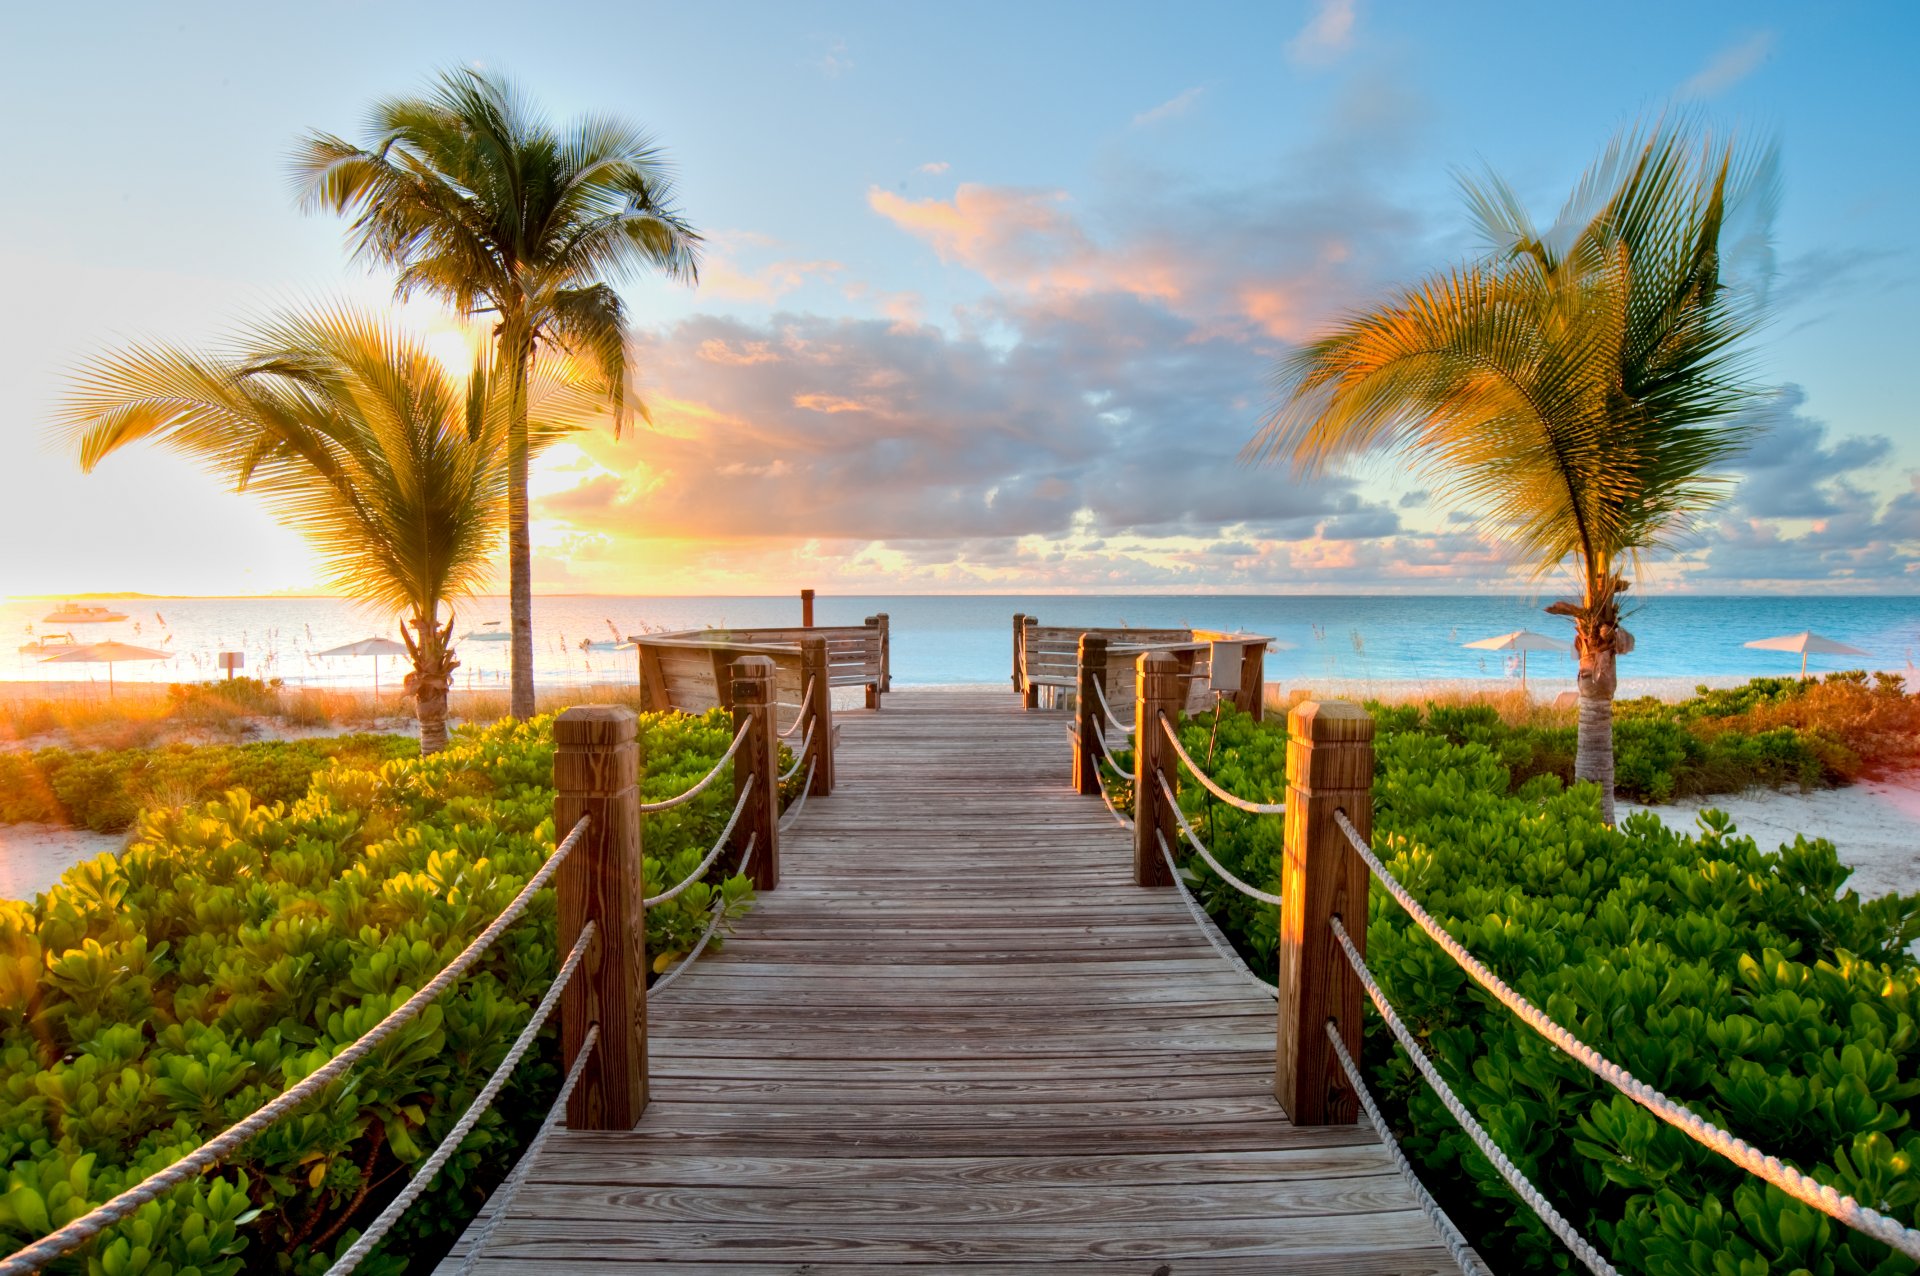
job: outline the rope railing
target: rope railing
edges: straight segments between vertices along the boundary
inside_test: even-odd
[[[685,972],[703,952],[723,919],[726,909],[726,898],[723,894],[714,901],[708,923],[694,946],[673,968],[656,980],[647,990],[650,997],[662,992]],[[757,835],[749,839],[735,874],[744,874],[751,860]]]
[[[1109,812],[1122,827],[1132,830],[1137,822],[1117,809],[1104,784],[1099,784],[1098,790],[1104,804]]]
[[[1261,890],[1245,882],[1219,863],[1200,839],[1180,807],[1174,792],[1163,773],[1156,772],[1155,777],[1170,809],[1190,846],[1222,880],[1246,896],[1277,907],[1282,903],[1281,897]]]
[[[1101,713],[1113,728],[1125,735],[1133,732],[1135,726],[1121,721],[1113,711],[1106,696],[1102,680],[1098,678],[1091,679],[1095,693],[1095,697]]]
[[[581,1078],[598,1039],[599,1024],[591,1024],[584,1036],[580,1050],[547,1115],[506,1179],[489,1198],[481,1216],[463,1238],[467,1247],[456,1276],[468,1276],[519,1191],[544,1144],[563,1118],[571,1095]]]
[[[797,819],[813,787],[813,781],[817,759],[809,759],[806,777],[798,796],[778,821],[778,828],[782,833]]]
[[[1615,1267],[1588,1243],[1512,1162],[1447,1084],[1421,1045],[1387,1001],[1338,915],[1330,919],[1331,928],[1357,978],[1386,1024],[1444,1106],[1517,1195],[1595,1276],[1618,1276]]]
[[[1162,832],[1155,828],[1155,838],[1172,880],[1193,921],[1209,944],[1242,978],[1256,987],[1268,998],[1277,999],[1277,988],[1263,980],[1249,967],[1214,923],[1203,906],[1187,887],[1182,873]]]
[[[333,1058],[246,1117],[177,1160],[47,1236],[0,1261],[0,1276],[26,1276],[92,1239],[145,1204],[200,1176],[332,1083],[420,1013],[478,961],[491,945],[524,913],[533,896],[546,885],[583,838],[589,822],[584,816],[491,924],[429,982]]]
[[[743,722],[728,749],[707,773],[695,784],[675,797],[654,802],[641,802],[639,808],[642,813],[652,813],[675,808],[692,800],[706,790],[718,777],[725,766],[734,758],[749,734],[751,725],[751,721]]]
[[[530,1019],[476,1097],[430,1155],[421,1164],[407,1184],[327,1270],[326,1276],[347,1276],[367,1257],[424,1191],[491,1106],[545,1024],[586,955],[597,928],[590,920],[582,929],[575,943]]]
[[[1491,1271],[1478,1256],[1420,1179],[1379,1109],[1357,1065],[1340,1035],[1337,1022],[1329,1019],[1326,1028],[1332,1049],[1383,1147],[1433,1225],[1464,1276],[1492,1276]]]
[[[1640,1080],[1584,1043],[1500,979],[1427,913],[1385,866],[1343,812],[1335,812],[1335,822],[1357,854],[1419,927],[1475,981],[1530,1027],[1622,1093],[1689,1138],[1808,1205],[1912,1258],[1920,1258],[1920,1233],[1759,1150]]]
[[[644,899],[643,908],[651,909],[676,898],[705,876],[720,856],[753,791],[756,777],[749,776],[746,784],[742,785],[730,818],[711,849],[696,868],[672,888]]]
[[[802,765],[810,761],[810,748],[814,731],[811,721],[799,747],[795,752],[795,759],[791,767],[779,775],[779,782],[784,783],[798,773]]]
[[[1255,803],[1231,794],[1211,779],[1181,744],[1173,726],[1164,713],[1159,715],[1159,724],[1177,756],[1199,783],[1220,800],[1238,809],[1256,814],[1285,814],[1285,803]]]
[[[799,730],[803,722],[810,722],[813,716],[811,712],[814,701],[813,697],[815,682],[813,678],[809,678],[799,705],[789,706],[783,704],[779,707],[791,707],[797,710],[795,721],[784,730],[778,733],[781,738],[785,738]]]

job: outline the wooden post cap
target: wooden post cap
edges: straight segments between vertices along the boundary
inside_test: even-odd
[[[733,661],[731,668],[733,698],[736,704],[761,704],[771,697],[776,665],[771,658],[763,655],[748,655]]]
[[[606,747],[637,738],[637,714],[627,707],[615,705],[588,705],[571,707],[561,712],[555,719],[554,734],[556,744],[565,747]]]

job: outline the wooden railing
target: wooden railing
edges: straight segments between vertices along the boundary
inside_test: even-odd
[[[1205,629],[1137,629],[1040,625],[1038,618],[1017,613],[1013,619],[1013,684],[1027,708],[1039,707],[1043,691],[1079,690],[1083,675],[1083,640],[1096,640],[1095,656],[1104,664],[1103,685],[1113,704],[1130,702],[1135,691],[1133,658],[1150,650],[1171,655],[1177,662],[1193,708],[1211,704],[1213,691],[1225,691],[1236,705],[1257,718],[1261,715],[1264,656],[1272,636]],[[1215,676],[1215,660],[1223,666]]]
[[[730,707],[724,668],[739,654],[765,655],[775,661],[777,698],[793,704],[802,685],[797,657],[807,643],[817,640],[823,644],[827,687],[864,686],[867,708],[879,709],[881,696],[890,690],[890,630],[888,614],[880,612],[857,626],[730,629],[712,628],[630,636],[628,640],[638,649],[641,681],[649,708],[700,711],[714,707]]]
[[[1338,811],[1364,833],[1371,829],[1374,722],[1361,706],[1333,701],[1296,704],[1288,717],[1277,980],[1276,1097],[1296,1125],[1350,1124],[1358,1118],[1358,1097],[1345,1078],[1324,1025],[1333,1022],[1344,1046],[1357,1058],[1359,1053],[1362,987],[1335,944],[1328,918],[1366,919],[1370,874],[1334,821]],[[1181,764],[1162,722],[1177,722],[1187,703],[1180,662],[1169,653],[1155,651],[1137,657],[1133,705],[1133,859],[1135,884],[1145,887],[1174,886],[1173,849],[1187,846],[1186,832],[1167,796],[1182,785]],[[1356,925],[1356,942],[1364,955],[1365,925]]]
[[[584,706],[566,710],[555,720],[555,816],[562,821],[587,820],[585,840],[556,876],[560,943],[570,945],[591,924],[598,938],[561,1004],[563,1056],[571,1069],[593,1030],[600,1046],[569,1100],[566,1118],[571,1129],[630,1130],[648,1104],[646,909],[650,884],[644,878],[643,832],[647,809],[638,796],[646,761],[638,747],[636,715],[621,706]],[[784,821],[780,809],[780,730],[776,723],[777,659],[747,652],[724,667],[725,694],[738,744],[732,769],[736,816],[724,837],[723,871],[747,873],[756,891],[772,891],[779,886],[781,834],[806,797],[830,789],[833,729],[826,685],[818,681],[795,723],[791,746],[797,757],[792,770],[810,778]],[[806,643],[818,666],[821,639]]]

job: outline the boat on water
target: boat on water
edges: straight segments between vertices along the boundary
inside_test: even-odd
[[[460,635],[460,641],[473,642],[505,642],[510,640],[511,634],[509,630],[503,627],[503,622],[497,621],[484,622],[480,629],[472,630]]]
[[[74,634],[67,632],[43,634],[18,648],[18,652],[24,655],[41,658],[64,654],[85,645],[77,641]]]
[[[43,623],[58,624],[71,624],[121,622],[129,619],[128,615],[103,606],[63,602],[59,607],[43,618]]]

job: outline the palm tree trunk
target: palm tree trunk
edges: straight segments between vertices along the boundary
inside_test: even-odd
[[[1605,639],[1587,632],[1588,626],[1583,622],[1577,637],[1578,659],[1578,723],[1574,780],[1594,782],[1600,789],[1602,819],[1612,825],[1615,817],[1614,783],[1615,767],[1613,740],[1613,700],[1617,684],[1616,655],[1609,631]]]
[[[527,392],[533,355],[531,337],[522,324],[510,321],[502,334],[503,354],[509,363],[510,403],[508,450],[508,536],[510,588],[511,670],[510,714],[521,721],[534,715],[536,706],[533,666],[533,635],[531,609],[531,551],[528,483],[529,465],[528,424],[529,412]]]
[[[447,746],[449,698],[454,669],[459,667],[451,646],[453,622],[451,615],[445,626],[438,625],[436,614],[416,614],[411,624],[418,637],[409,634],[403,624],[401,631],[413,663],[413,672],[406,678],[406,691],[414,698],[421,735],[421,752],[424,757],[442,751]]]

